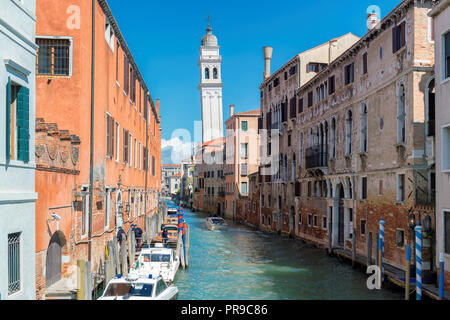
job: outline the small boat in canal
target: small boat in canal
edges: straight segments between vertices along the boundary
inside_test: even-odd
[[[223,218],[219,217],[208,217],[205,222],[207,229],[212,230],[217,230],[226,228],[228,226],[226,222]]]
[[[148,277],[150,274],[154,277],[162,276],[165,282],[172,283],[178,270],[180,263],[180,258],[175,254],[175,250],[168,248],[163,248],[162,243],[156,243],[154,248],[143,248],[135,263],[131,268],[131,272],[137,273],[140,277]]]
[[[152,276],[142,277],[135,273],[129,273],[126,277],[122,277],[119,275],[109,282],[102,296],[97,300],[177,300],[179,291],[177,287],[172,285],[168,285],[161,276],[154,278]]]
[[[166,228],[167,230],[167,244],[172,248],[176,248],[178,239],[178,226],[175,224],[166,224],[161,227],[162,229]],[[159,231],[157,235],[154,240],[154,242],[161,243],[163,243],[162,231]]]

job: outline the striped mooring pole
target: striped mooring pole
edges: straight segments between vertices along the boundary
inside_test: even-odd
[[[382,215],[380,222],[379,221],[380,233],[379,244],[382,255],[381,258],[381,263],[382,267],[381,269],[382,277],[382,281],[384,281],[384,230],[385,220],[384,222],[383,217]]]
[[[420,221],[418,221],[418,225],[415,228],[416,253],[416,298],[417,300],[421,300],[422,296],[422,229],[424,229],[420,225]]]
[[[441,251],[440,255],[439,264],[440,271],[439,276],[439,293],[440,299],[443,299],[444,297],[444,259],[444,255]]]

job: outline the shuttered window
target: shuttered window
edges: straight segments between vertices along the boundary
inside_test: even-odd
[[[299,111],[298,112],[300,113],[298,114],[303,113],[303,109],[304,101],[302,97],[299,101],[299,109],[298,107]]]
[[[130,65],[130,100],[134,103],[136,100],[136,75],[134,70]]]
[[[367,52],[363,54],[362,59],[362,75],[367,74],[368,70],[368,56]]]
[[[127,58],[125,54],[124,56],[124,90],[125,94],[128,94],[129,90],[129,63]]]
[[[311,107],[313,104],[313,91],[310,91],[308,94],[308,107]]]
[[[351,63],[345,67],[345,85],[347,85],[354,82],[354,63]]]
[[[114,156],[114,135],[115,123],[114,118],[107,114],[107,156],[111,158],[115,157]]]
[[[334,75],[330,77],[329,77],[328,81],[329,85],[328,87],[329,93],[328,91],[329,95],[330,95],[334,93],[335,91],[335,77]]]
[[[405,22],[403,22],[399,25],[393,27],[392,31],[392,35],[393,53],[394,53],[401,49],[406,43],[405,32]]]
[[[123,129],[123,162],[126,163],[129,161],[129,131],[125,129]]]
[[[30,142],[29,125],[29,90],[28,88],[13,84],[8,77],[7,89],[6,116],[6,159],[11,161],[11,159],[29,162],[29,146]]]
[[[148,100],[146,95],[144,91],[144,119],[147,120],[148,112]]]
[[[445,35],[444,40],[445,49],[444,56],[444,67],[445,65],[444,74],[444,78],[449,78],[450,76],[450,32],[449,32]]]
[[[290,99],[290,119],[292,119],[296,117],[297,106],[297,102],[296,97],[294,97]]]

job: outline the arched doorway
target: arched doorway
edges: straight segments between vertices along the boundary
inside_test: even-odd
[[[57,282],[61,279],[62,269],[62,249],[66,243],[66,239],[64,235],[61,231],[56,231],[53,235],[51,239],[47,250],[46,261],[46,286],[47,288]]]

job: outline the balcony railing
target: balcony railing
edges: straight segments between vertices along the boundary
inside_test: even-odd
[[[328,157],[326,152],[321,152],[320,148],[319,146],[315,146],[306,149],[306,156],[305,154],[306,162],[306,169],[316,168],[323,167],[327,167],[328,165]]]

